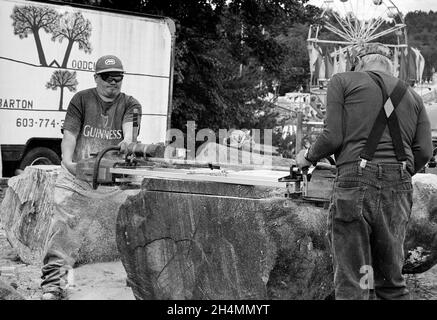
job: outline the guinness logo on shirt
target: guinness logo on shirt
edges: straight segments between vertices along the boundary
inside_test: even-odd
[[[122,139],[122,130],[107,130],[99,128],[96,128],[89,125],[85,125],[83,131],[83,136],[91,138],[95,138],[107,140],[117,140]]]

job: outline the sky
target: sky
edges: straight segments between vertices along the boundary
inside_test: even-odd
[[[392,0],[393,3],[397,6],[399,10],[405,14],[410,11],[414,11],[419,10],[428,12],[429,10],[437,11],[437,0]],[[320,5],[325,1],[321,0],[310,0],[309,3],[318,6],[316,5]],[[361,1],[359,0],[353,0],[356,1]],[[363,1],[365,0],[360,0]],[[368,0],[371,1],[373,0]]]

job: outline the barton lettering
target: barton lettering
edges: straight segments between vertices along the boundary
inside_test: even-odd
[[[32,100],[16,99],[0,98],[0,108],[7,109],[33,109],[34,102]]]

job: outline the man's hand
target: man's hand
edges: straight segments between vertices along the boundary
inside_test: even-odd
[[[63,166],[68,170],[71,174],[76,175],[76,171],[77,163],[72,162],[68,162],[62,161]]]
[[[301,169],[307,167],[309,167],[313,164],[306,159],[305,158],[305,154],[307,150],[308,149],[302,149],[296,156],[296,163],[300,170]]]
[[[126,153],[127,151],[128,145],[132,142],[130,141],[129,141],[125,139],[125,140],[122,141],[117,145],[121,147],[120,149],[120,153]]]

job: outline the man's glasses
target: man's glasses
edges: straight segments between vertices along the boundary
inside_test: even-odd
[[[114,82],[118,83],[122,81],[124,76],[122,75],[114,75],[102,73],[103,74],[99,74],[99,75],[103,81],[108,82],[106,83],[111,83],[112,81],[116,81]]]

